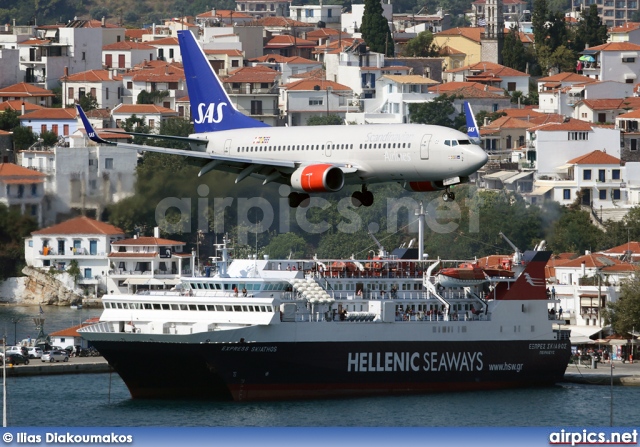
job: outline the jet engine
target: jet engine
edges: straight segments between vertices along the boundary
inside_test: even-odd
[[[300,167],[291,174],[291,185],[294,191],[311,193],[326,192],[335,192],[341,190],[344,185],[344,172],[339,168],[330,164],[319,164]]]

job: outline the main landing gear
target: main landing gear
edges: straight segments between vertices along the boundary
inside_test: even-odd
[[[372,205],[374,201],[374,197],[372,192],[367,190],[366,186],[364,184],[362,187],[362,191],[357,191],[352,194],[351,200],[354,207],[358,207],[363,206],[368,207]]]
[[[310,198],[309,194],[292,192],[288,195],[289,207],[294,208],[300,207],[305,208],[309,206],[310,202]]]
[[[443,201],[447,202],[451,202],[455,201],[455,193],[451,191],[449,187],[448,186],[446,190],[443,194],[442,197]]]

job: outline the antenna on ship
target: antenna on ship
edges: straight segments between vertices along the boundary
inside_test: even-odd
[[[420,208],[415,210],[415,215],[418,216],[418,260],[422,261],[424,257],[424,229],[425,217],[426,213],[424,210],[423,202],[421,200],[420,204]]]

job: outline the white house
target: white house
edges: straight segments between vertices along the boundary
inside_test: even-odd
[[[616,122],[618,116],[626,114],[631,107],[640,107],[640,98],[630,98],[620,99],[587,99],[581,100],[575,104],[573,117],[585,121],[597,123],[611,123]],[[611,81],[602,84],[619,84]],[[628,84],[620,84],[626,86]]]
[[[120,229],[109,224],[91,219],[84,216],[80,216],[66,221],[31,233],[31,237],[25,239],[25,258],[27,265],[49,271],[50,268],[61,271],[67,270],[72,260],[76,261],[80,272],[79,285],[93,286],[104,290],[106,283],[106,275],[108,271],[109,264],[107,256],[111,249],[111,244],[125,237],[124,232]]]
[[[109,266],[107,281],[108,293],[128,293],[143,289],[171,288],[180,282],[179,277],[191,275],[195,268],[195,253],[184,253],[185,242],[176,241],[160,238],[159,230],[156,226],[153,237],[137,237],[120,240],[114,243],[108,256]]]
[[[288,57],[277,54],[268,54],[257,58],[250,59],[249,62],[252,66],[265,66],[281,73],[280,79],[280,83],[285,84],[294,80],[290,77],[322,68],[322,63],[318,61],[304,58],[298,56]]]
[[[137,161],[137,152],[128,149],[96,144],[87,139],[84,130],[80,130],[70,137],[70,147],[55,147],[49,150],[27,150],[20,153],[20,165],[27,170],[42,176],[44,202],[46,206],[42,211],[42,223],[50,225],[58,221],[58,215],[67,215],[73,211],[86,213],[91,212],[97,216],[101,215],[105,207],[131,195],[135,184],[135,168]],[[117,135],[98,132],[101,137],[114,141]]]
[[[157,132],[162,121],[163,121],[172,117],[177,117],[179,113],[174,110],[164,107],[151,104],[120,104],[112,110],[112,119],[118,128],[122,128],[122,126],[126,120],[134,115],[139,118],[143,118],[143,124],[147,126],[151,129],[151,132]]]
[[[524,95],[529,95],[529,74],[498,64],[490,62],[480,62],[475,64],[444,71],[446,82],[477,82],[495,87],[499,87],[509,92],[521,91]]]
[[[79,103],[81,97],[89,95],[95,98],[100,108],[112,108],[121,102],[122,84],[122,76],[112,70],[91,70],[62,77],[60,80],[62,84],[62,107],[69,107]]]
[[[313,116],[330,115],[337,115],[344,118],[349,102],[352,98],[353,93],[351,89],[347,86],[330,81],[312,78],[296,81],[280,87],[281,94],[280,103],[284,106],[289,126],[306,125],[308,119]]]
[[[150,92],[166,92],[166,96],[158,98],[156,104],[168,109],[175,109],[175,104],[176,98],[180,98],[187,94],[186,83],[183,69],[180,63],[160,61],[157,60],[148,62],[132,70],[122,74],[121,101],[124,104],[137,104],[138,95],[143,91]]]
[[[45,174],[25,168],[12,163],[2,163],[0,166],[0,202],[10,208],[16,208],[20,210],[21,214],[32,216],[41,226],[43,219],[44,185]]]
[[[640,60],[639,56],[640,48],[639,44],[628,42],[612,42],[590,48],[584,53],[592,56],[596,61],[593,63],[588,63],[583,69],[583,74],[597,80],[605,81],[610,80],[625,83],[633,84],[637,83],[637,73],[640,72]]]
[[[115,68],[122,71],[133,68],[135,66],[146,61],[151,61],[157,59],[158,49],[150,44],[130,41],[123,41],[106,45],[102,49],[102,63],[107,69],[111,68]]]
[[[223,84],[236,108],[246,115],[273,126],[278,124],[280,113],[278,107],[278,92],[277,88],[279,81],[280,73],[265,66],[257,66],[255,67],[245,67],[232,71],[229,77],[223,80]]]
[[[290,6],[290,18],[299,21],[316,25],[320,21],[327,23],[340,23],[341,19],[341,14],[342,4],[336,4],[334,5],[321,3],[320,5],[309,4],[301,6]]]
[[[354,107],[347,112],[346,121],[363,124],[405,123],[409,122],[409,104],[430,101],[437,95],[429,92],[428,87],[439,83],[426,77],[418,75],[383,75],[377,80],[375,98],[357,101],[353,100]],[[358,110],[361,104],[362,111]]]
[[[33,111],[19,117],[21,126],[29,128],[36,134],[40,134],[46,131],[52,132],[60,137],[64,137],[65,141],[68,142],[69,135],[75,132],[78,128],[77,113],[75,108],[47,108]]]
[[[551,178],[563,178],[558,174],[564,171],[566,174],[566,165],[569,160],[585,155],[596,149],[605,150],[607,155],[620,159],[620,130],[573,119],[565,119],[564,122],[550,122],[529,128],[527,132],[527,159],[532,162],[539,175]]]
[[[360,4],[351,4],[351,13],[343,13],[341,16],[341,30],[350,34],[354,34],[358,33],[358,35],[353,37],[359,37],[359,31],[361,27],[364,13],[364,3]],[[381,0],[381,4],[383,11],[383,17],[386,18],[388,23],[393,23],[393,6],[390,2],[386,3]]]

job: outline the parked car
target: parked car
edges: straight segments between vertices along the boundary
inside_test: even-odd
[[[21,346],[8,346],[10,347],[6,347],[6,353],[9,354],[13,353],[18,354],[25,356],[29,356],[26,348]]]
[[[42,356],[41,359],[42,362],[59,362],[61,361],[66,362],[69,360],[69,356],[66,351],[62,350],[54,350],[50,351],[45,351]]]
[[[38,358],[38,359],[42,357],[43,352],[42,349],[35,347],[30,347],[26,350],[28,351],[28,357],[31,359]]]
[[[7,364],[16,365],[23,364],[28,365],[29,361],[28,357],[22,355],[17,353],[8,353],[6,356],[6,362]]]

